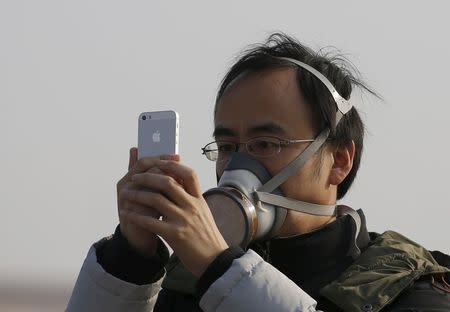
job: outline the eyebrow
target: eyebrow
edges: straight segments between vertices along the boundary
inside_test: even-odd
[[[227,136],[235,136],[235,132],[229,128],[228,128],[221,126],[217,126],[213,132],[212,136],[214,137]]]
[[[252,127],[248,130],[249,134],[266,133],[277,135],[281,135],[286,133],[285,129],[280,125],[276,123],[272,122],[267,122],[259,125],[256,125]]]
[[[260,133],[266,133],[274,135],[282,135],[286,134],[286,132],[284,128],[280,125],[276,123],[272,122],[266,122],[250,127],[247,131],[250,136],[253,135]],[[213,133],[213,137],[228,136],[236,136],[236,132],[229,128],[223,127],[225,126],[218,125],[215,129]]]

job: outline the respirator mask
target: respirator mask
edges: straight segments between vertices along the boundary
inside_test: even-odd
[[[229,246],[240,246],[245,249],[251,242],[256,241],[267,240],[275,236],[285,220],[288,209],[310,214],[324,216],[332,216],[338,214],[349,214],[356,223],[357,234],[361,226],[359,215],[353,210],[345,206],[330,206],[314,204],[285,197],[279,187],[283,183],[300,169],[320,148],[328,138],[330,130],[325,129],[290,163],[275,175],[271,176],[262,164],[256,159],[248,154],[236,152],[230,158],[216,187],[206,191],[203,195],[212,213],[217,226]],[[331,93],[337,106],[336,126],[340,120],[352,107],[348,101],[341,97],[329,80],[317,70],[310,66],[294,59],[280,57],[280,59],[296,65],[308,71],[321,81]],[[203,148],[203,154],[211,152]]]

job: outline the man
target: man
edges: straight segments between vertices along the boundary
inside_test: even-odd
[[[358,86],[372,92],[348,72],[333,61],[310,50],[291,38],[281,34],[274,34],[263,44],[248,51],[228,72],[218,93],[214,117],[216,141],[203,149],[207,157],[216,161],[216,173],[221,182],[231,169],[231,164],[239,157],[262,166],[277,184],[269,192],[278,212],[285,214],[263,239],[253,239],[246,251],[237,246],[229,246],[216,225],[193,170],[183,165],[176,154],[136,161],[136,149],[131,149],[129,171],[118,184],[118,206],[120,223],[113,236],[99,241],[91,249],[81,271],[68,306],[68,311],[313,311],[450,311],[449,288],[444,275],[449,273],[450,257],[438,252],[432,253],[394,232],[387,232],[381,235],[367,232],[364,215],[345,207],[336,207],[336,201],[344,196],[355,178],[361,159],[364,127],[356,109],[348,105],[352,87]],[[161,236],[173,249],[177,257],[169,258],[167,249],[157,235]],[[278,197],[272,197],[272,190],[279,186]]]

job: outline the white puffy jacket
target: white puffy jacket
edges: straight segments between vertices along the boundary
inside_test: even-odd
[[[234,260],[231,266],[220,278],[216,280],[204,294],[200,301],[200,306],[203,311],[256,311],[260,312],[267,311],[316,311],[316,301],[312,298],[287,277],[271,265],[266,262],[254,251],[249,250],[241,257]],[[161,288],[162,278],[157,282],[147,285],[136,285],[121,280],[107,273],[97,261],[96,250],[93,245],[89,251],[80,272],[66,311],[73,312],[85,312],[94,311],[115,312],[124,311],[148,312],[152,311]]]

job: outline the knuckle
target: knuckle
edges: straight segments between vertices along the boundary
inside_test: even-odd
[[[169,169],[173,169],[177,167],[178,165],[179,164],[175,161],[171,160],[167,160],[166,165]]]
[[[192,180],[196,181],[198,180],[198,176],[196,172],[192,169],[190,169],[190,176]]]
[[[134,186],[142,184],[147,182],[148,180],[148,175],[145,171],[144,173],[140,173],[132,177],[132,180],[131,180]]]
[[[138,167],[144,170],[148,169],[151,167],[153,167],[157,158],[155,157],[144,157],[140,159],[139,159],[137,163]]]
[[[130,211],[129,210],[129,206],[127,201],[122,201],[119,206],[118,209],[119,213],[124,212]]]
[[[174,230],[173,235],[175,240],[181,241],[185,240],[185,239],[187,235],[186,231],[187,232],[184,228],[184,227],[179,226]]]
[[[194,177],[195,175],[195,171],[191,168],[186,168],[187,175],[191,177]]]
[[[123,183],[123,179],[119,180],[116,184],[116,189],[120,189],[122,187]]]
[[[146,158],[145,156],[144,158],[138,159],[138,160],[135,165],[136,166],[140,167],[144,165]]]
[[[126,199],[127,197],[127,193],[128,193],[127,189],[123,188],[119,189],[118,190],[118,196],[120,200]]]
[[[138,196],[138,191],[135,189],[126,188],[121,191],[122,195],[121,199],[124,200],[132,201],[136,201],[136,200]]]
[[[146,167],[146,158],[142,158],[138,160],[135,165],[134,165],[132,170],[136,172],[139,172],[145,169]]]
[[[126,185],[128,181],[128,173],[123,177],[116,183],[116,187],[118,190]]]
[[[163,172],[158,168],[157,167],[153,167],[151,168],[147,171],[147,173],[160,174]]]
[[[185,174],[185,178],[188,180],[193,181],[197,181],[197,175],[195,171],[191,168],[186,168]]]
[[[155,202],[155,203],[160,205],[164,202],[164,198],[162,194],[158,193],[153,193],[153,198]]]
[[[123,190],[127,188],[126,187],[130,184],[129,183],[122,181],[121,181],[117,183],[116,188],[118,193],[119,193]]]
[[[173,177],[167,176],[166,176],[165,180],[165,184],[168,188],[172,189],[173,187],[174,189],[177,183],[176,181]]]
[[[121,223],[128,223],[129,219],[129,213],[127,209],[119,209],[119,218]]]
[[[149,169],[151,170],[146,171],[143,175],[144,179],[148,181],[149,180],[155,179],[157,177],[157,173],[154,169],[153,171],[154,168]]]

